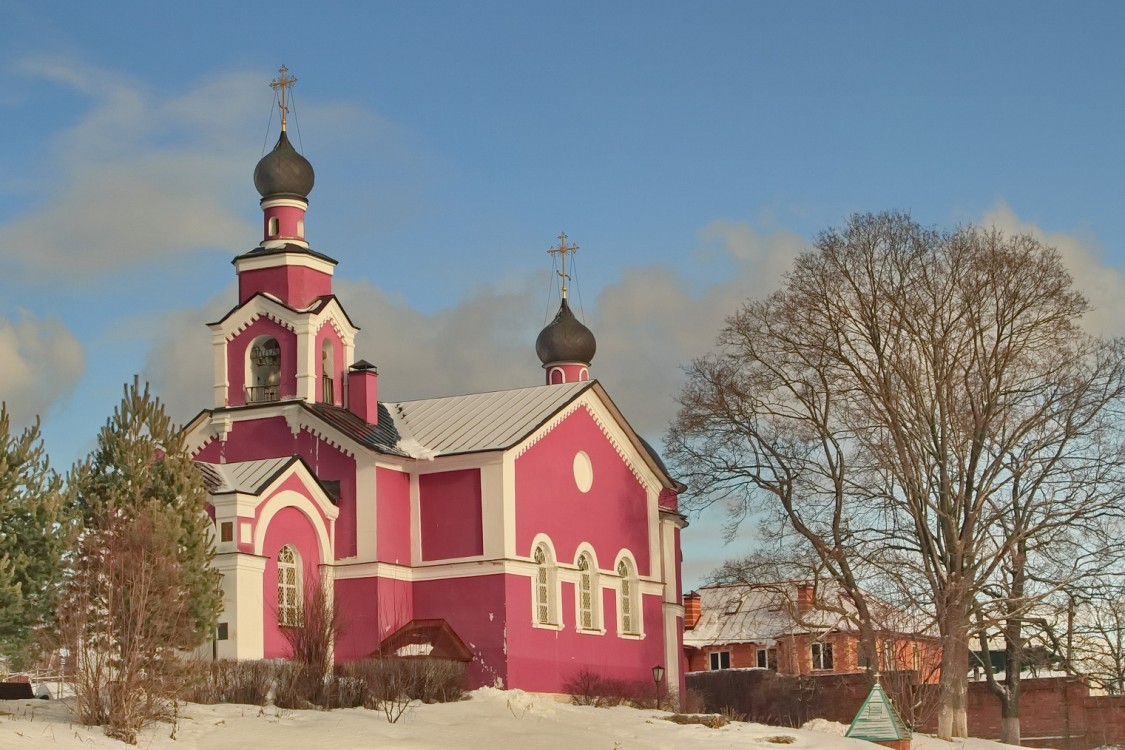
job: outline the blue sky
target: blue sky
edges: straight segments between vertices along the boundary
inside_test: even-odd
[[[724,317],[748,296],[767,294],[814,235],[857,211],[907,210],[925,224],[989,223],[1038,234],[1059,248],[1096,306],[1090,328],[1105,335],[1125,333],[1125,242],[1121,241],[1125,60],[1119,38],[1125,11],[1119,3],[415,2],[294,3],[0,2],[0,395],[21,420],[41,412],[48,446],[60,468],[85,453],[133,372],[149,377],[181,421],[208,404],[208,322],[234,304],[232,257],[257,244],[260,213],[251,180],[254,163],[277,137],[269,83],[282,63],[295,75],[296,141],[318,172],[306,226],[313,247],[338,259],[337,290],[362,331],[358,354],[380,365],[382,396],[401,399],[539,383],[533,340],[552,308],[547,250],[561,229],[582,247],[576,262],[581,311],[600,341],[593,369],[639,430],[655,442],[672,416],[682,363],[706,351]],[[729,548],[714,545],[721,513],[698,518],[684,540],[688,584],[752,541],[750,528]]]

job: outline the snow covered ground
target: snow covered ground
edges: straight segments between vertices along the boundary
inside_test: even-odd
[[[813,722],[818,731],[799,730],[736,722],[716,730],[697,725],[681,726],[664,720],[665,712],[624,708],[606,709],[574,706],[519,692],[483,688],[472,693],[470,699],[458,703],[415,706],[395,724],[389,724],[381,712],[367,710],[299,711],[240,705],[186,705],[173,739],[171,724],[159,724],[143,732],[137,746],[146,750],[248,750],[256,747],[277,750],[355,750],[386,747],[398,750],[445,750],[464,747],[485,750],[677,750],[745,748],[872,750],[878,746],[841,736],[843,726],[826,722]],[[125,748],[124,744],[104,736],[101,729],[76,725],[65,701],[0,701],[0,749],[51,748],[61,750],[84,748]],[[949,743],[926,737],[915,737],[914,750],[1002,750],[1011,746],[983,740]]]

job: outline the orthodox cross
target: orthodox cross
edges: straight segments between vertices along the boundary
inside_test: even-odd
[[[282,65],[280,69],[278,78],[272,81],[270,85],[279,96],[280,102],[279,104],[281,112],[281,130],[285,132],[288,109],[286,101],[288,88],[289,89],[299,80],[295,77],[291,77],[287,76],[287,67]]]
[[[559,246],[550,248],[547,252],[552,255],[556,254],[560,256],[560,261],[561,269],[558,273],[562,280],[561,291],[561,296],[564,301],[567,297],[568,289],[567,281],[571,278],[566,272],[566,258],[568,253],[575,254],[580,247],[575,244],[569,245],[565,244],[568,237],[565,232],[560,232],[559,238]]]

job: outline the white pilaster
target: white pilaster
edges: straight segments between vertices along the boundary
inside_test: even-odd
[[[223,611],[218,621],[227,624],[227,639],[216,642],[216,657],[228,659],[262,659],[264,652],[264,625],[263,576],[266,564],[266,557],[241,553],[216,554],[212,564],[222,575]]]

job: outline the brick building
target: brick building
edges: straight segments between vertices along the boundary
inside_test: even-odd
[[[770,669],[782,674],[856,673],[868,669],[859,654],[854,604],[837,588],[825,583],[782,582],[777,584],[708,586],[684,595],[685,621],[684,646],[686,672],[728,669]],[[876,649],[879,658],[875,668],[882,672],[915,670],[923,682],[936,681],[941,655],[939,639],[906,614],[884,605],[879,607]]]

